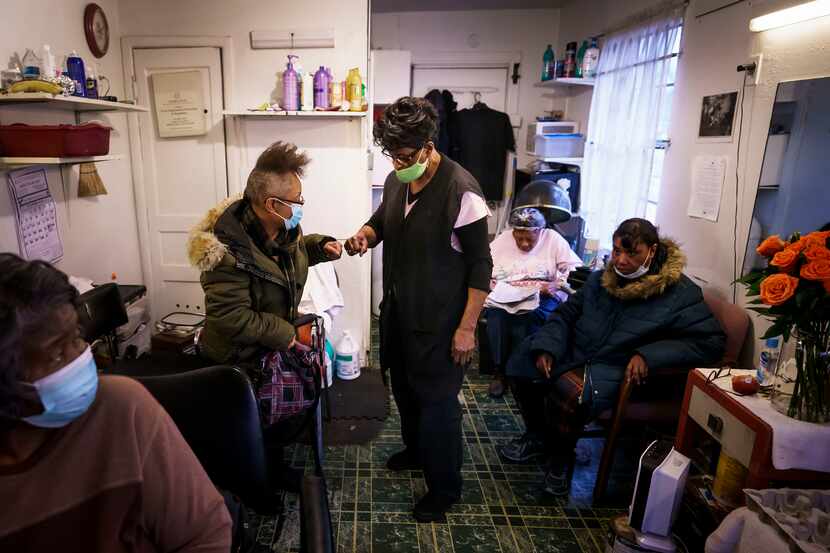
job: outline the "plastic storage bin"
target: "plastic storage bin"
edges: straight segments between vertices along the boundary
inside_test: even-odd
[[[5,126],[0,125],[0,155],[12,157],[76,157],[105,155],[109,154],[110,127],[97,123],[87,123],[79,125],[53,125],[39,126],[20,124],[16,124]]]
[[[546,158],[578,158],[583,156],[585,139],[584,135],[580,134],[568,134],[557,133],[553,134],[542,134],[536,136],[535,148],[537,157]]]

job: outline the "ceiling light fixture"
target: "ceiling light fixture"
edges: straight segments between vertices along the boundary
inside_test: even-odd
[[[749,27],[752,32],[760,32],[801,22],[825,16],[830,15],[830,0],[816,0],[808,2],[751,19]]]

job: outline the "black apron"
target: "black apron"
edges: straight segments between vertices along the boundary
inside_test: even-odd
[[[392,174],[387,180],[384,193],[383,234],[384,249],[383,254],[384,297],[381,307],[380,329],[381,337],[381,363],[384,369],[404,368],[412,391],[423,401],[436,401],[459,394],[463,378],[463,369],[453,362],[451,352],[453,335],[461,320],[467,301],[468,275],[463,255],[451,247],[451,238],[464,193],[471,191],[481,196],[481,191],[473,177],[451,159],[442,155],[442,160],[431,182],[420,193],[408,216],[404,217],[408,185],[402,183]]]

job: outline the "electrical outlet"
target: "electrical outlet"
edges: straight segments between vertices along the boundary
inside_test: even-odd
[[[758,85],[761,81],[761,76],[763,65],[763,54],[761,53],[750,56],[748,63],[755,63],[755,70],[749,77],[746,84],[749,86],[754,86]]]

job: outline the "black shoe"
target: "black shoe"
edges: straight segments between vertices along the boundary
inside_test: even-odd
[[[276,487],[287,492],[300,494],[301,485],[303,477],[303,471],[293,468],[286,464],[280,464],[276,471],[276,474],[274,478]]]
[[[438,522],[442,522],[446,521],[445,513],[449,510],[456,500],[454,500],[428,492],[421,500],[417,502],[413,510],[413,515],[417,522],[423,523]]]
[[[406,449],[392,455],[387,461],[386,466],[390,471],[397,472],[415,470],[419,470],[422,468],[415,455]]]
[[[556,497],[564,497],[568,496],[570,489],[570,481],[567,469],[558,470],[553,468],[549,468],[544,477],[543,490],[546,493]]]
[[[514,440],[505,445],[497,447],[497,451],[504,460],[515,463],[524,463],[544,456],[544,446],[542,442],[526,434],[521,437]]]

